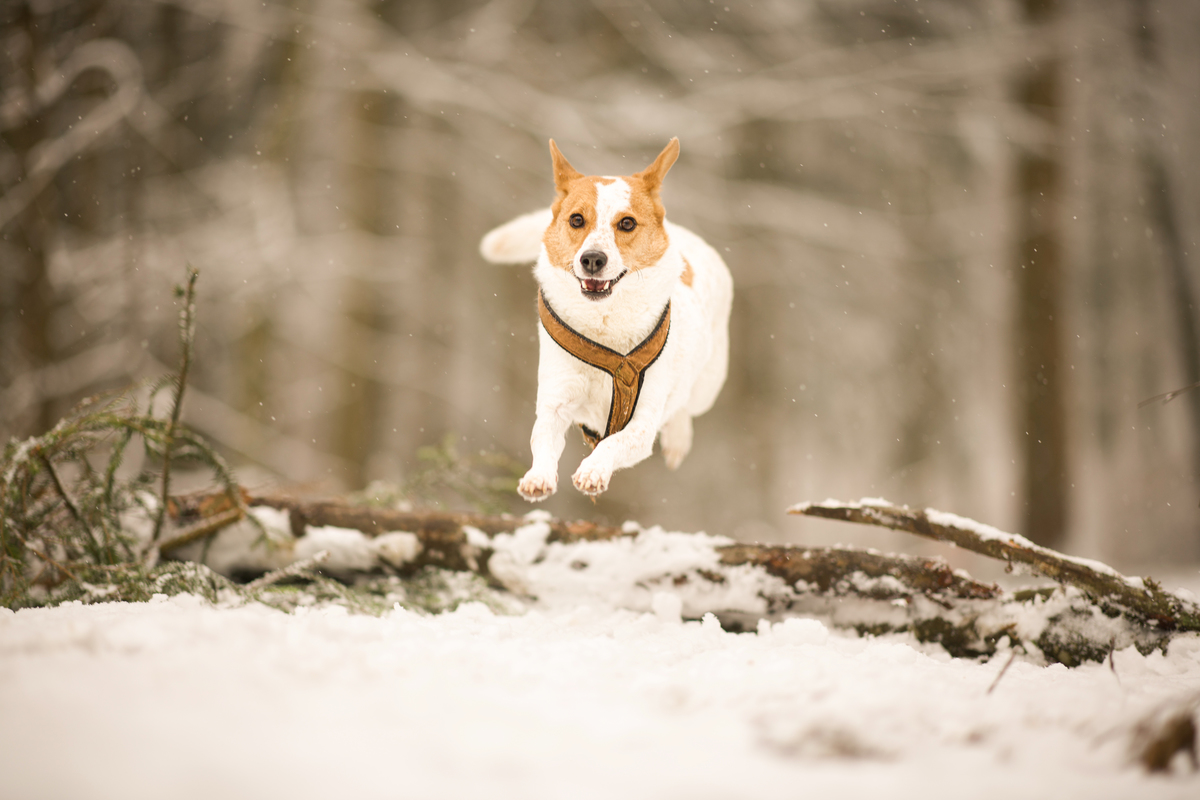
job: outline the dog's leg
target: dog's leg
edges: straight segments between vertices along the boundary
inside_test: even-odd
[[[531,435],[531,448],[533,455],[533,465],[518,484],[518,493],[528,501],[535,502],[545,499],[557,491],[558,463],[565,445],[565,435],[571,423],[564,416],[549,408],[540,408]]]
[[[680,408],[667,422],[660,431],[660,442],[666,466],[671,470],[677,469],[689,452],[692,444],[693,436],[692,418],[686,408]]]
[[[636,464],[648,457],[652,452],[656,432],[654,426],[643,420],[631,422],[625,429],[602,440],[591,454],[583,460],[573,476],[573,483],[580,492],[593,497],[607,490],[613,472]]]

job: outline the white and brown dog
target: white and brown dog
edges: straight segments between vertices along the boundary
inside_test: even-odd
[[[556,492],[559,461],[569,426],[578,423],[594,448],[572,476],[576,489],[593,497],[607,490],[613,471],[635,465],[650,455],[658,433],[667,466],[676,469],[692,447],[692,419],[711,408],[725,380],[728,357],[728,322],[732,298],[732,279],[721,257],[696,234],[666,221],[660,194],[661,183],[680,152],[678,139],[672,139],[651,165],[635,175],[619,177],[585,176],[573,168],[551,139],[550,144],[557,198],[550,208],[521,216],[485,235],[480,246],[483,257],[497,263],[520,263],[536,259],[534,274],[539,284],[540,346],[536,419],[531,436],[533,463],[517,489],[529,501],[539,501]]]

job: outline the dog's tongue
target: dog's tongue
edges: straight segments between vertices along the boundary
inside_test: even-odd
[[[598,292],[602,291],[607,281],[596,280],[592,279],[584,279],[583,282],[587,291],[592,292]]]

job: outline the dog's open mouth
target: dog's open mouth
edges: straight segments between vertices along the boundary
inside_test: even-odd
[[[608,280],[600,280],[579,278],[582,294],[586,297],[593,300],[601,299],[610,295],[614,286],[623,278],[626,273],[623,273],[614,279]]]

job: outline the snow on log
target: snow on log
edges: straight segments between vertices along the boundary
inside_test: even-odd
[[[978,581],[940,559],[882,553],[862,548],[789,546],[743,543],[702,533],[674,533],[629,523],[620,527],[556,520],[543,510],[522,517],[373,507],[336,500],[311,501],[283,495],[245,496],[245,503],[261,524],[277,529],[291,543],[273,552],[274,562],[258,569],[258,575],[329,548],[337,553],[321,570],[344,577],[371,569],[405,577],[429,568],[476,572],[495,588],[532,600],[605,604],[658,614],[670,606],[691,619],[713,612],[727,629],[752,629],[760,621],[807,614],[866,636],[908,632],[922,642],[938,644],[955,657],[989,656],[1011,647],[1068,666],[1105,659],[1113,650],[1133,646],[1143,652],[1166,647],[1172,634],[1199,629],[1195,606],[1149,581],[1127,578],[1104,565],[1070,557],[964,518],[933,511],[916,511],[873,500],[799,505],[791,512],[886,526],[954,543],[1060,580],[1065,585],[1009,591]],[[245,563],[230,572],[255,573]]]
[[[801,503],[789,509],[789,513],[881,526],[944,542],[1018,566],[1022,566],[1037,574],[1076,588],[1105,610],[1135,617],[1138,621],[1165,631],[1200,631],[1200,607],[1164,589],[1151,578],[1129,578],[1101,562],[1069,556],[1038,545],[1019,535],[1008,533],[970,519],[932,509],[917,510],[896,506],[880,499],[867,498],[853,503],[827,500],[821,503]]]

